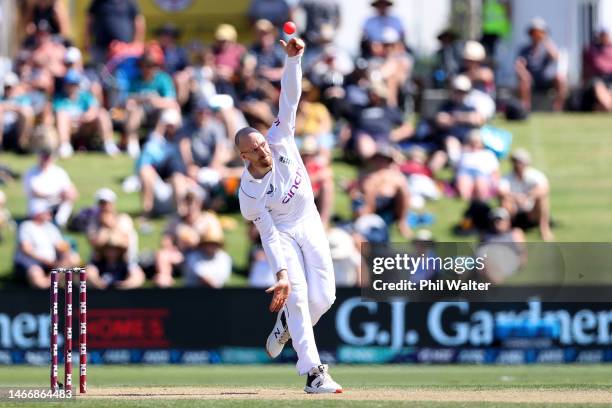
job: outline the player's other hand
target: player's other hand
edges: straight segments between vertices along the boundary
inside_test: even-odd
[[[269,308],[270,312],[278,312],[285,304],[289,296],[291,290],[289,280],[286,278],[281,278],[272,286],[266,290],[266,293],[272,293],[273,295]]]
[[[290,39],[288,43],[283,40],[279,40],[280,43],[289,57],[293,57],[299,55],[303,55],[305,47],[305,44],[303,40],[294,37]]]

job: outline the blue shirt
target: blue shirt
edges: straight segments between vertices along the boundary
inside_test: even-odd
[[[153,76],[150,81],[144,81],[142,77],[138,77],[130,83],[129,90],[129,94],[156,94],[162,97],[176,98],[176,93],[172,79],[166,72],[159,70]]]
[[[399,34],[402,41],[404,40],[405,31],[402,22],[398,17],[392,16],[381,16],[377,15],[367,19],[364,25],[364,33],[367,40],[373,42],[383,42],[383,33],[385,28],[390,27],[396,30]]]
[[[65,95],[58,96],[53,99],[53,107],[54,111],[67,111],[71,117],[75,117],[77,118],[93,107],[97,107],[98,103],[93,94],[88,91],[79,91],[75,98],[71,98]]]

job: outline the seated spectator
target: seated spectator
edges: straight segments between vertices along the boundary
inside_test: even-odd
[[[427,199],[434,200],[439,199],[441,194],[432,172],[427,163],[427,153],[425,149],[417,145],[410,148],[406,155],[406,161],[400,163],[400,170],[406,178],[408,183],[408,187],[411,194],[411,208],[423,208]]]
[[[124,128],[124,140],[127,144],[128,154],[133,158],[137,157],[140,151],[138,131],[141,125],[149,123],[163,110],[178,109],[174,85],[170,76],[160,68],[163,64],[163,55],[161,49],[156,46],[148,46],[144,51],[138,63],[139,71],[135,79],[130,82],[129,93],[125,106],[127,116]]]
[[[104,289],[112,287],[120,289],[131,289],[140,287],[144,282],[145,278],[144,273],[137,262],[138,244],[138,238],[132,220],[129,215],[117,212],[115,206],[117,197],[113,191],[107,188],[96,191],[97,212],[96,216],[91,222],[87,229],[87,237],[92,249],[92,256],[86,268],[88,282],[98,289]]]
[[[179,28],[172,23],[166,23],[154,31],[159,45],[162,49],[164,56],[164,63],[163,67],[164,71],[173,76],[176,73],[185,69],[189,65],[189,61],[187,51],[177,43],[181,33]]]
[[[262,19],[255,22],[255,42],[248,51],[255,56],[257,61],[256,73],[264,79],[274,83],[280,83],[284,62],[284,52],[280,44],[276,41],[277,35],[277,31],[270,21]]]
[[[251,55],[246,55],[242,62],[238,80],[235,89],[239,102],[238,106],[239,110],[243,112],[249,123],[257,124],[261,124],[265,127],[269,127],[275,119],[274,113],[271,108],[278,101],[279,91],[268,81],[262,79],[256,74],[257,64],[255,56]]]
[[[175,79],[177,86],[177,99],[181,106],[188,102],[190,96],[194,100],[209,100],[217,94],[216,87],[217,76],[216,78],[215,55],[210,47],[203,47],[195,53],[194,60],[194,64],[188,66],[182,71],[176,74]]]
[[[480,128],[485,121],[481,114],[473,107],[466,103],[466,98],[472,88],[471,82],[467,76],[463,75],[458,75],[452,80],[450,88],[450,99],[442,104],[434,120],[439,133],[439,138],[451,165],[455,166],[461,156],[461,144],[465,142],[468,135],[472,130]],[[439,159],[440,156],[433,158],[431,167],[434,172],[442,168],[446,159]]]
[[[226,284],[230,277],[232,268],[232,258],[223,250],[224,240],[224,236],[222,227],[211,224],[205,231],[200,238],[199,244],[197,248],[191,251],[186,255],[184,269],[185,285],[189,287],[202,287],[221,288]]]
[[[215,42],[213,46],[213,51],[217,73],[222,78],[228,80],[234,76],[239,70],[242,58],[246,50],[241,44],[237,43],[237,33],[235,27],[229,24],[220,24],[215,31]]]
[[[294,20],[293,16],[294,8],[292,5],[296,3],[296,2],[289,0],[251,0],[247,14],[249,20],[252,24],[261,19],[265,19],[271,22],[274,26],[279,27],[285,22],[290,20]]]
[[[396,222],[401,235],[407,238],[411,236],[412,232],[408,222],[408,218],[410,207],[410,195],[405,178],[394,163],[396,153],[389,145],[379,145],[375,154],[365,163],[366,170],[364,174],[360,176],[356,186],[352,190],[350,195],[353,201],[353,210],[356,218],[364,215],[373,214],[379,215],[385,221],[388,226]]]
[[[512,218],[512,224],[524,229],[533,226],[539,226],[541,238],[547,242],[555,239],[550,227],[550,210],[549,185],[547,177],[540,171],[530,166],[531,162],[531,155],[525,149],[517,149],[511,155],[512,171],[501,179],[499,186],[499,194],[501,206],[509,212]]]
[[[519,83],[519,96],[525,109],[531,110],[531,100],[532,88],[541,89],[546,89],[553,88],[556,92],[553,108],[556,111],[561,111],[563,107],[567,93],[567,78],[560,71],[558,66],[559,58],[559,53],[555,45],[548,35],[548,27],[545,21],[540,18],[534,18],[531,22],[528,29],[528,34],[530,38],[530,43],[522,48],[516,61],[515,68]]]
[[[202,206],[203,200],[196,192],[190,191],[185,198],[187,207],[187,211],[186,215],[173,217],[166,227],[161,240],[161,246],[156,255],[156,272],[153,279],[156,285],[163,288],[170,287],[174,284],[174,277],[179,275],[183,267],[186,254],[197,247],[201,236],[205,233],[208,228],[220,228],[220,223],[215,213],[211,211],[203,211]]]
[[[17,246],[14,259],[14,266],[17,278],[26,282],[33,288],[44,289],[51,287],[49,274],[52,268],[69,268],[78,266],[80,262],[78,254],[72,251],[69,243],[64,240],[59,229],[51,221],[51,214],[50,209],[44,200],[34,200],[29,203],[29,212],[30,219],[21,223],[17,235]]]
[[[462,54],[461,45],[458,40],[458,36],[456,32],[449,28],[441,32],[437,37],[441,47],[436,52],[432,78],[434,88],[446,88],[450,79],[459,74],[461,66]]]
[[[527,261],[527,256],[524,233],[521,229],[513,227],[511,222],[510,215],[506,209],[500,207],[491,210],[489,214],[490,228],[486,231],[482,232],[479,245],[476,252],[476,255],[484,258],[484,269],[480,272],[480,277],[496,285],[504,282],[509,277],[518,271]]]
[[[479,43],[475,41],[466,41],[463,52],[463,66],[461,72],[469,78],[472,84],[472,88],[466,99],[467,104],[472,106],[486,119],[491,119],[494,115],[496,110],[494,98],[495,96],[495,80],[493,71],[485,65],[486,53],[485,48]]]
[[[260,238],[259,232],[253,223],[249,221],[248,228],[248,235],[250,240],[251,246],[249,250],[248,279],[248,283],[249,287],[260,288],[268,288],[277,282],[267,259]]]
[[[469,202],[473,200],[486,201],[491,197],[499,179],[499,163],[494,153],[484,147],[481,136],[479,131],[473,130],[468,137],[459,161],[456,168],[456,187],[459,193],[460,198]]]
[[[320,151],[314,138],[310,137],[306,137],[303,141],[300,148],[300,153],[305,167],[312,185],[315,202],[324,226],[328,227],[332,215],[335,196],[333,174],[333,170],[328,160],[320,155]]]
[[[113,131],[111,119],[108,111],[101,106],[92,93],[80,90],[81,74],[75,70],[69,70],[63,78],[63,92],[57,95],[52,102],[56,117],[56,123],[60,144],[58,152],[61,158],[70,157],[73,153],[73,148],[71,142],[72,136],[81,139],[80,143],[88,147],[92,146],[92,138],[97,134],[101,136],[103,141],[104,151],[111,156],[118,154],[119,150],[113,139]]]
[[[145,39],[145,31],[146,26],[145,19],[139,9],[137,0],[126,0],[122,1],[108,0],[92,0],[87,11],[86,24],[86,28],[87,34],[83,36],[85,43],[84,48],[89,50],[93,63],[97,66],[105,63],[107,59],[109,46],[115,41],[127,43],[143,43]]]
[[[365,107],[357,112],[352,113],[358,117],[352,119],[353,133],[355,140],[357,154],[362,160],[366,160],[370,158],[376,153],[377,145],[393,143],[398,143],[410,137],[413,132],[413,125],[408,121],[404,121],[403,115],[399,109],[394,107],[390,107],[387,102],[388,94],[388,90],[386,86],[379,82],[374,82],[368,89],[369,104]]]
[[[322,24],[314,42],[309,43],[303,57],[303,65],[304,71],[316,86],[320,88],[324,91],[331,87],[339,87],[343,85],[344,79],[343,77],[349,75],[354,69],[354,64],[351,55],[341,46],[334,43],[336,36],[336,32],[334,27],[328,24]]]
[[[30,146],[30,140],[32,133],[35,117],[35,112],[32,106],[32,98],[27,93],[25,85],[20,83],[19,77],[14,72],[10,72],[3,78],[4,94],[2,99],[0,99],[0,146],[7,148],[14,148],[18,151],[27,151]]]
[[[376,15],[368,18],[363,25],[362,44],[364,44],[366,52],[362,53],[364,57],[368,57],[369,53],[367,50],[369,44],[373,42],[383,43],[383,33],[386,28],[393,28],[399,35],[400,41],[403,42],[405,35],[405,30],[402,22],[400,18],[391,14],[390,8],[393,6],[393,0],[373,0],[370,5],[376,9]]]
[[[39,160],[38,164],[28,170],[25,175],[23,181],[24,189],[29,205],[34,201],[44,201],[47,205],[54,215],[55,223],[60,227],[64,227],[70,216],[78,194],[76,188],[70,179],[66,171],[54,163],[52,152],[50,148],[42,148],[39,153]]]
[[[598,31],[594,40],[585,51],[583,57],[583,76],[587,86],[587,102],[590,109],[600,110],[612,112],[612,44],[608,29],[603,28]]]
[[[162,112],[158,121],[143,148],[142,153],[136,162],[136,172],[140,178],[142,210],[145,220],[155,214],[161,214],[172,211],[172,202],[176,211],[182,216],[187,212],[184,200],[188,185],[185,175],[185,167],[175,142],[175,135],[181,124],[181,117],[178,111],[171,109],[167,109]]]
[[[351,287],[360,286],[361,278],[360,274],[361,268],[361,255],[354,239],[347,231],[337,227],[335,227],[328,231],[327,236],[329,243],[336,285],[338,287]]]
[[[31,50],[31,63],[38,69],[48,72],[51,76],[60,77],[65,74],[65,67],[63,62],[66,49],[62,38],[54,36],[50,32],[51,28],[48,21],[42,19],[38,24],[36,33],[34,37],[34,41],[29,48],[27,43],[25,46]]]
[[[304,138],[311,137],[318,147],[320,153],[325,159],[330,160],[333,147],[335,146],[335,137],[333,133],[333,124],[331,115],[325,105],[320,102],[320,91],[307,80],[302,80],[302,95],[298,107],[296,117],[296,126],[295,133],[298,146],[302,143]]]

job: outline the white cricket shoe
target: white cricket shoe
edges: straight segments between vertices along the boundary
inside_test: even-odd
[[[71,157],[74,153],[74,150],[71,144],[67,142],[65,142],[60,145],[58,149],[58,153],[59,157],[63,159]]]
[[[287,324],[286,319],[286,312],[284,306],[278,313],[276,322],[274,327],[272,331],[268,337],[266,343],[266,350],[268,354],[271,358],[275,358],[279,356],[288,340],[290,339],[290,335]]]
[[[343,391],[342,386],[335,382],[329,374],[328,371],[328,365],[322,364],[312,368],[308,374],[307,382],[304,391],[307,393],[342,393]]]

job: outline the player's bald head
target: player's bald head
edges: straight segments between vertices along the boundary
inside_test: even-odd
[[[252,127],[245,127],[237,131],[235,138],[235,145],[238,150],[240,150],[240,146],[242,141],[250,135],[253,134],[260,134],[260,132],[256,129]]]

